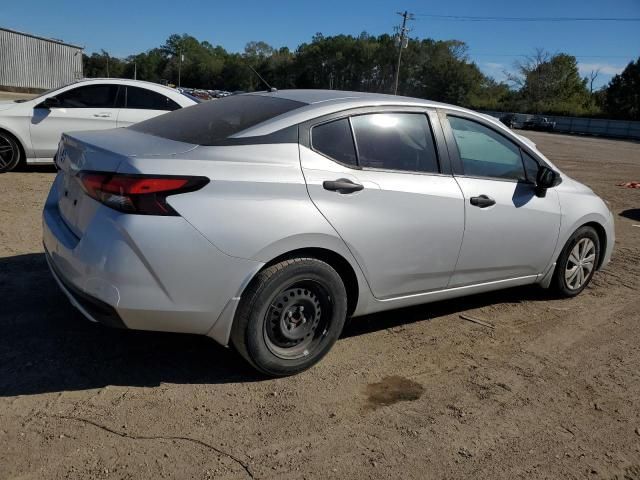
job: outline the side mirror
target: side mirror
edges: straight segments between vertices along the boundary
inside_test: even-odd
[[[536,183],[536,195],[539,197],[545,197],[547,189],[552,188],[556,186],[561,183],[561,177],[557,172],[546,166],[542,165],[539,169],[537,174]]]
[[[49,97],[47,98],[36,107],[38,108],[42,108],[47,109],[56,108],[60,107],[61,103],[59,99],[57,97],[53,96],[54,97]]]

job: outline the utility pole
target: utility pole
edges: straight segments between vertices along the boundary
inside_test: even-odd
[[[182,50],[180,47],[179,52],[179,63],[178,82],[178,87],[182,86],[181,85],[181,67],[184,55],[182,54]]]
[[[398,38],[399,50],[397,63],[396,68],[394,86],[394,95],[397,95],[401,58],[402,54],[402,50],[407,47],[408,43],[408,39],[407,34],[409,31],[406,26],[408,20],[412,20],[415,18],[413,14],[409,13],[405,10],[404,12],[397,12],[397,14],[403,17],[402,25],[399,29]]]

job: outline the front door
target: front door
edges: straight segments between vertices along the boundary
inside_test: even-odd
[[[362,269],[373,293],[378,298],[389,298],[445,288],[454,269],[462,240],[464,221],[464,205],[460,189],[452,176],[441,172],[429,119],[427,113],[381,112],[340,118],[313,126],[309,133],[309,146],[301,145],[301,163],[311,199],[343,239]]]
[[[534,181],[539,162],[511,140],[489,125],[462,116],[448,115],[445,127],[450,152],[455,156],[456,179],[464,195],[465,215],[465,233],[458,263],[450,283],[452,287],[530,276],[532,281],[541,273],[550,262],[558,239],[561,216],[558,193],[550,188],[544,197],[536,196]]]
[[[62,133],[66,132],[115,128],[118,110],[115,106],[116,97],[118,86],[111,84],[92,84],[66,90],[56,96],[60,106],[48,109],[35,106],[30,125],[30,131],[32,143],[36,158],[49,159],[54,156]]]

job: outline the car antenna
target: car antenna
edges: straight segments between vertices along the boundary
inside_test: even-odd
[[[246,65],[267,87],[270,92],[277,92],[277,89],[273,87],[249,64],[246,64]]]

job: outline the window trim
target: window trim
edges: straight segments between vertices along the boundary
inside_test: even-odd
[[[440,119],[436,110],[430,107],[412,106],[391,106],[363,107],[349,109],[315,118],[300,124],[300,134],[299,143],[307,148],[339,165],[352,170],[420,175],[452,176],[449,153]],[[359,153],[351,117],[378,113],[421,114],[426,117],[427,124],[431,131],[439,171],[435,172],[389,169],[382,169],[371,167],[364,167],[359,164]],[[349,121],[353,141],[356,152],[357,165],[345,164],[314,149],[312,143],[312,128],[317,126],[347,117]]]
[[[444,132],[447,145],[449,149],[454,176],[461,177],[515,183],[523,183],[535,185],[535,181],[531,182],[528,178],[526,169],[524,163],[523,152],[527,153],[540,166],[546,166],[552,168],[542,159],[527,145],[518,138],[510,136],[499,130],[493,125],[481,117],[466,113],[447,109],[438,109],[438,113]],[[485,176],[465,175],[463,164],[453,132],[448,120],[448,116],[460,118],[478,123],[504,138],[513,144],[519,149],[521,164],[525,175],[525,179],[515,179]]]

